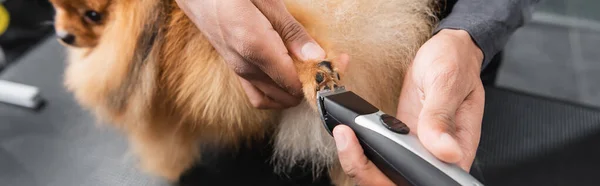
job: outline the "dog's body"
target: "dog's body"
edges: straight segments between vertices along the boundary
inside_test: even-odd
[[[339,168],[333,140],[324,129],[314,108],[316,89],[321,88],[315,81],[316,73],[323,72],[317,64],[322,61],[295,62],[307,101],[296,107],[280,111],[259,110],[252,107],[240,85],[237,77],[196,27],[177,6],[174,0],[124,0],[112,2],[104,7],[107,14],[102,33],[97,43],[91,47],[69,47],[69,60],[65,76],[65,85],[83,106],[93,111],[100,118],[123,130],[128,137],[145,170],[174,181],[199,158],[200,144],[226,149],[234,149],[247,141],[273,134],[275,151],[274,159],[280,171],[284,171],[300,162],[307,162],[314,168],[330,168],[330,175],[339,186],[349,182]],[[326,50],[334,67],[336,63],[335,54],[346,53],[350,55],[350,61],[344,72],[340,72],[342,85],[358,94],[387,113],[395,113],[404,74],[417,50],[429,37],[436,20],[433,14],[433,0],[286,0],[287,8],[292,14]],[[83,0],[52,0],[66,2]],[[86,0],[91,2],[111,0]],[[58,19],[66,15],[56,14]]]

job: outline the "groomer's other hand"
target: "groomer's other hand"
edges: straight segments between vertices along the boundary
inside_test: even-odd
[[[483,114],[484,102],[484,91],[480,76],[480,71],[483,58],[483,53],[473,41],[467,31],[457,30],[442,30],[435,35],[420,48],[404,80],[397,116],[407,124],[418,136],[423,145],[438,158],[443,161],[457,164],[465,170],[469,171],[474,159],[480,138],[480,132]]]
[[[396,185],[387,177],[364,155],[364,152],[351,128],[344,125],[339,125],[334,128],[333,133],[337,149],[339,160],[344,171],[348,175],[354,180],[357,185],[362,186],[391,186]]]
[[[238,0],[234,1],[212,0],[177,0],[178,5],[202,32],[219,53],[236,73],[241,77],[243,87],[254,107],[267,109],[274,108],[286,108],[299,104],[302,96],[301,85],[290,55],[294,56],[300,59],[313,59],[325,57],[325,52],[307,33],[302,26],[289,14],[282,0]]]

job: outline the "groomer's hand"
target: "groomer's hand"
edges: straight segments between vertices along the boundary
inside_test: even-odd
[[[325,52],[307,33],[304,29],[291,15],[286,9],[282,0],[238,0],[234,1],[212,0],[175,0],[186,14],[203,33],[217,51],[237,74],[241,77],[243,87],[254,107],[267,109],[274,108],[286,108],[299,104],[302,96],[301,85],[290,55],[294,56],[299,59],[313,59],[325,57]]]
[[[480,138],[480,132],[483,114],[484,102],[484,91],[480,76],[483,54],[466,31],[458,30],[442,30],[435,35],[420,48],[404,80],[397,116],[408,125],[418,136],[423,145],[438,158],[443,161],[457,164],[465,170],[469,171],[474,159]]]
[[[391,186],[396,185],[387,177],[364,155],[364,152],[351,128],[345,125],[338,125],[333,130],[333,135],[336,145],[340,163],[345,173],[352,178],[355,183],[360,186]]]

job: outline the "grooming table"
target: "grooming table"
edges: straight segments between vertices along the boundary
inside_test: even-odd
[[[167,185],[166,181],[140,173],[135,168],[135,159],[127,150],[127,144],[124,138],[109,127],[97,127],[94,119],[77,105],[70,94],[63,89],[62,82],[64,63],[64,49],[53,38],[49,38],[9,69],[0,74],[0,79],[27,84],[38,87],[48,101],[43,110],[37,112],[0,103],[0,185],[21,186],[79,186],[84,185],[121,186],[152,186]],[[486,102],[482,136],[476,164],[478,168],[472,172],[488,185],[528,186],[533,185],[598,185],[600,178],[597,170],[600,160],[600,110],[593,108],[530,95],[501,88],[486,87]],[[182,179],[181,185],[191,185],[209,182],[218,185],[308,185],[310,173],[300,171],[289,179],[276,176],[270,173],[271,167],[265,165],[270,151],[269,146],[258,143],[254,149],[241,151],[237,156],[225,154],[214,154],[209,151],[204,155],[204,164],[197,166]]]
[[[11,67],[12,62],[19,59],[23,53],[30,49],[31,46],[35,46],[40,40],[53,33],[53,28],[51,22],[54,11],[50,3],[46,0],[0,0],[0,22],[5,23],[0,26],[0,73],[7,68]],[[44,101],[37,87],[17,82],[4,80],[0,80],[0,103],[10,104],[31,109],[37,109],[43,105]]]

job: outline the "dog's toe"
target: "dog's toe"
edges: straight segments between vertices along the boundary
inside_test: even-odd
[[[318,63],[318,67],[323,70],[330,72],[333,72],[334,71],[332,65],[333,64],[329,61],[322,61]]]
[[[339,82],[340,78],[339,74],[338,74],[330,61],[322,61],[317,64],[318,69],[316,74],[315,75],[315,79],[318,84],[317,88],[316,86],[317,91],[322,90],[329,90],[338,87]]]
[[[325,80],[324,73],[320,72],[317,72],[316,77],[316,79],[315,77],[317,83],[319,84],[323,82]]]

